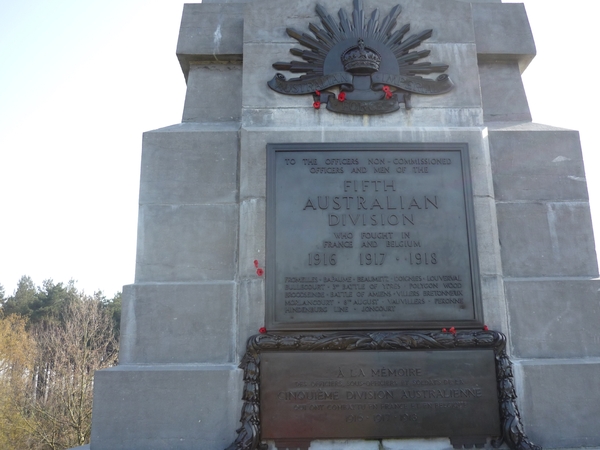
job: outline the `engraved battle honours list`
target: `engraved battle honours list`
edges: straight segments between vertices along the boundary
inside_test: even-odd
[[[482,325],[481,305],[467,144],[441,143],[366,143],[334,144],[317,143],[313,144],[271,144],[267,146],[267,241],[269,269],[267,276],[267,328],[274,330],[342,329],[413,329],[449,326],[476,327]]]

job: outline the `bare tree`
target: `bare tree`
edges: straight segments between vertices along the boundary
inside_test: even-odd
[[[25,421],[22,413],[31,374],[35,352],[35,343],[26,330],[26,319],[13,315],[4,318],[0,309],[0,448],[7,449],[31,449],[31,442]]]
[[[38,355],[32,380],[32,394],[29,404],[29,413],[26,419],[31,432],[46,449],[58,450],[83,445],[89,441],[91,426],[93,379],[95,371],[115,365],[117,361],[118,345],[113,326],[112,313],[104,308],[100,301],[83,296],[65,306],[60,322],[39,324],[32,331],[38,346]]]

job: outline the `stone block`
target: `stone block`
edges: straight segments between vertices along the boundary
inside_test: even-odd
[[[572,200],[588,200],[588,195],[584,167],[579,138],[579,133],[575,131],[555,129],[551,130],[521,130],[505,129],[491,129],[489,133],[490,149],[496,199],[500,201],[539,200],[561,201]]]
[[[234,343],[230,340],[236,329],[235,317],[236,285],[232,282],[210,283],[212,282],[188,284],[150,284],[125,286],[123,293],[121,328],[120,364],[178,364],[209,363],[213,364],[234,362]]]
[[[207,2],[198,4],[185,4],[183,12],[176,53],[185,76],[187,80],[190,67],[190,63],[200,61],[224,62],[229,61],[241,61],[243,49],[243,32],[244,24],[243,15],[244,7],[243,2],[211,4]]]
[[[478,196],[473,199],[474,203],[476,235],[479,265],[481,275],[493,276],[502,274],[502,262],[500,258],[500,249],[498,243],[498,236],[497,219],[494,199],[488,196]]]
[[[506,292],[513,349],[513,355],[518,358],[555,358],[600,357],[600,332],[597,326],[600,321],[600,280],[576,280],[570,279],[540,280],[532,281],[521,280],[517,281],[506,280],[504,284]]]
[[[481,61],[479,65],[479,72],[484,118],[485,122],[504,121],[531,121],[531,116],[519,68],[518,63],[514,61],[496,62],[485,62]]]
[[[240,203],[240,247],[239,252],[240,256],[238,276],[242,278],[256,279],[256,268],[253,263],[256,259],[262,268],[266,265],[265,238],[266,216],[266,205],[265,198],[247,198]]]
[[[478,56],[480,61],[494,61],[505,60],[517,62],[522,73],[536,54],[535,44],[524,5],[519,3],[512,4],[495,2],[483,3],[473,2],[472,9],[473,24]]]
[[[407,110],[401,106],[399,110],[391,114],[367,116],[353,115],[345,115],[328,112],[323,106],[318,110],[314,109],[312,105],[312,97],[304,97],[304,105],[296,108],[247,108],[242,111],[242,126],[248,128],[268,127],[272,128],[287,127],[291,128],[318,127],[325,129],[336,127],[356,128],[373,127],[398,129],[415,127],[424,128],[444,127],[453,128],[462,127],[466,128],[483,126],[483,111],[481,107],[473,108],[415,108]]]
[[[265,292],[264,279],[256,277],[253,279],[246,279],[241,281],[239,285],[239,289],[237,319],[237,353],[240,360],[245,353],[247,340],[251,336],[259,333],[259,329],[265,325]]]
[[[307,31],[310,22],[320,25],[320,20],[315,11],[315,2],[311,0],[303,0],[292,2],[285,2],[270,0],[254,0],[251,7],[246,10],[244,25],[244,43],[263,43],[286,42],[291,43],[295,41],[286,34],[286,28],[293,28],[302,32]],[[402,12],[397,20],[397,29],[406,24],[410,23],[412,33],[417,33],[429,29],[434,29],[433,36],[426,42],[463,43],[474,43],[475,39],[473,32],[470,5],[466,4],[458,4],[453,1],[423,0],[404,0],[402,4]],[[395,0],[381,0],[377,2],[365,2],[365,16],[369,17],[373,9],[378,9],[382,18],[386,15],[399,3]],[[340,8],[345,9],[351,17],[353,9],[352,2],[347,0],[331,0],[323,4],[335,21],[339,21],[337,13]]]
[[[600,405],[597,400],[600,396],[600,359],[595,359],[563,360],[556,359],[523,361],[514,365],[522,377],[522,388],[519,397],[520,410],[525,426],[525,430],[532,442],[545,448],[575,448],[600,446],[600,430],[598,426],[598,417],[600,417]]]
[[[161,366],[121,366],[97,372],[95,376],[93,414],[94,418],[91,435],[91,450],[166,450],[170,449],[187,450],[222,450],[234,440],[241,407],[242,371],[232,366],[165,365]]]
[[[242,97],[242,66],[240,61],[233,63],[191,63],[187,83],[187,87],[182,122],[216,122],[239,121],[241,117]]]
[[[413,439],[391,440],[382,440],[382,446],[381,450],[453,450],[454,448],[450,442],[450,440],[446,438],[436,438],[434,439]]]
[[[235,277],[236,264],[239,209],[236,204],[217,204],[213,205],[141,205],[139,213],[137,254],[136,261],[136,283],[151,282],[193,282],[213,280],[231,280]]]
[[[182,124],[176,126],[145,133],[143,140],[142,163],[140,185],[140,204],[196,205],[210,203],[232,203],[237,201],[237,180],[239,144],[238,126],[202,127],[198,124]]]
[[[488,325],[489,329],[502,332],[510,338],[509,328],[507,318],[507,310],[506,303],[503,280],[502,276],[488,276],[484,275],[480,277],[482,297],[482,302],[484,318],[484,323]]]
[[[496,208],[498,220],[498,226],[504,275],[508,277],[528,277],[573,276],[596,277],[598,272],[589,206],[588,202],[530,203],[520,202],[516,203],[497,203]]]
[[[379,441],[356,440],[316,440],[311,442],[309,450],[380,450]]]

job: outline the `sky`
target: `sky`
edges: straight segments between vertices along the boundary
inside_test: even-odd
[[[109,297],[134,281],[141,144],[143,132],[181,122],[186,86],[175,52],[183,4],[180,0],[0,0],[0,283],[11,296],[21,275],[29,275],[37,286],[48,278],[60,283],[72,280],[88,294],[101,290]],[[594,51],[599,39],[595,34],[594,2],[587,0],[524,0],[537,47],[537,55],[524,74],[523,78],[534,122],[580,130],[595,229],[600,230],[600,164],[597,110],[600,98],[594,79],[600,62]]]

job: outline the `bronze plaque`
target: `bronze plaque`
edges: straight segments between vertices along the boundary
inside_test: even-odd
[[[486,437],[499,436],[500,424],[493,349],[484,350],[414,351],[293,352],[263,352],[261,358],[261,422],[263,439],[362,439],[432,437],[480,437],[484,443]]]
[[[439,327],[478,327],[483,326],[467,144],[424,143],[406,144],[271,144],[267,146],[267,328],[273,330],[339,329],[413,329]]]

